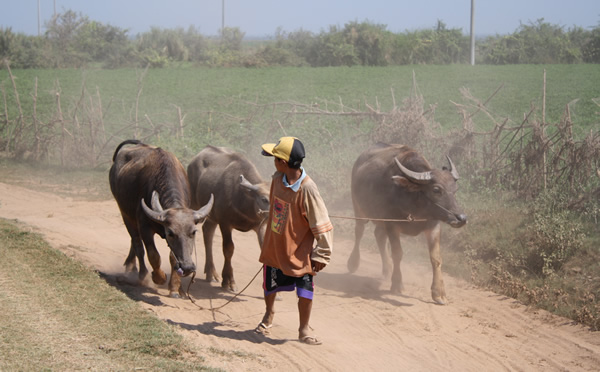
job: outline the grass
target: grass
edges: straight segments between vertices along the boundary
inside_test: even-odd
[[[385,112],[393,106],[392,89],[398,105],[408,95],[412,87],[413,72],[427,105],[436,105],[436,119],[446,127],[457,127],[461,122],[451,101],[461,103],[463,99],[459,90],[465,86],[474,97],[484,100],[491,96],[498,87],[504,86],[490,103],[491,110],[518,123],[533,104],[541,108],[543,72],[547,71],[547,121],[559,122],[567,103],[577,99],[574,109],[575,126],[585,132],[598,124],[597,107],[590,99],[600,97],[600,87],[594,83],[600,80],[600,69],[595,65],[576,65],[546,65],[470,66],[466,65],[428,66],[305,68],[273,68],[257,69],[235,68],[176,68],[148,70],[143,80],[139,105],[141,117],[145,114],[152,118],[175,118],[176,113],[171,103],[181,107],[190,126],[200,129],[203,124],[199,112],[215,111],[232,101],[238,102],[240,112],[244,110],[241,102],[270,103],[290,100],[303,103],[335,104],[341,100],[346,106],[365,110],[365,101],[374,107],[377,102]],[[14,70],[15,77],[25,112],[31,112],[32,101],[28,94],[33,92],[34,80],[38,78],[38,102],[40,113],[55,113],[55,91],[59,82],[64,112],[78,103],[83,85],[94,97],[99,91],[106,116],[105,121],[108,126],[119,127],[133,119],[132,111],[143,71],[127,69],[109,70]],[[12,90],[7,70],[0,70],[0,79],[11,101]],[[10,116],[14,118],[16,106],[9,104]],[[235,108],[227,111],[235,115]]]
[[[470,194],[468,198],[462,198],[461,203],[469,217],[469,224],[464,228],[457,230],[447,228],[444,232],[444,270],[456,277],[460,277],[477,285],[520,300],[522,303],[546,310],[585,325],[595,331],[600,330],[600,253],[597,240],[598,224],[576,216],[563,223],[584,223],[587,234],[576,254],[565,261],[561,268],[546,274],[541,273],[526,260],[533,252],[537,252],[541,245],[532,245],[530,230],[533,224],[528,213],[531,205],[523,202],[506,193],[496,191],[493,198],[487,195]],[[548,226],[552,232],[560,231],[557,226]]]
[[[108,184],[108,177],[107,166],[94,169],[67,169],[46,164],[28,163],[21,163],[15,162],[9,159],[0,157],[0,172],[3,182],[5,182],[40,191],[53,193],[65,197],[81,200],[106,200],[112,198]]]
[[[94,272],[49,246],[38,234],[27,231],[13,222],[0,219],[0,311],[3,315],[0,319],[0,370],[130,370],[139,369],[173,371],[184,370],[209,370],[202,363],[202,357],[188,347],[173,327],[153,316],[123,294],[111,287]]]

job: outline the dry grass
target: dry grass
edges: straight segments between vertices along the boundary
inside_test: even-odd
[[[181,336],[169,325],[152,316],[81,264],[52,249],[37,234],[28,232],[5,220],[0,220],[0,311],[3,315],[0,319],[0,370],[133,370],[137,369],[160,370],[207,370],[202,365],[202,358],[184,344]]]

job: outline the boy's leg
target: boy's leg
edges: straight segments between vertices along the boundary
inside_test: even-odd
[[[269,334],[272,326],[274,315],[274,305],[276,297],[276,292],[274,292],[264,296],[266,306],[266,310],[262,320],[255,330],[255,332],[265,335]]]
[[[274,316],[274,305],[276,297],[277,292],[275,292],[264,296],[265,300],[266,307],[266,311],[262,320],[263,324],[268,327],[272,325]]]
[[[298,305],[300,325],[299,330],[299,338],[301,338],[309,335],[310,329],[309,324],[312,307],[312,300],[302,297],[298,297]]]
[[[313,345],[317,345],[321,344],[321,341],[311,334],[311,329],[309,324],[312,307],[312,300],[304,297],[299,297],[298,301],[299,319],[300,317],[299,337],[300,341],[304,343]]]

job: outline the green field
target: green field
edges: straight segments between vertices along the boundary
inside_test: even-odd
[[[134,122],[140,127],[137,137],[175,152],[185,164],[206,144],[227,146],[246,153],[264,176],[272,171],[256,151],[263,142],[275,140],[283,135],[294,135],[305,140],[309,154],[306,161],[315,179],[324,184],[326,190],[337,190],[335,197],[347,198],[349,170],[356,156],[373,140],[370,136],[377,121],[369,116],[297,115],[297,111],[310,111],[312,106],[333,113],[353,111],[367,113],[372,108],[381,112],[390,112],[395,104],[400,108],[413,89],[413,75],[424,101],[422,108],[435,110],[434,121],[440,125],[437,136],[443,138],[443,132],[462,128],[462,119],[454,103],[470,105],[469,112],[477,110],[460,92],[464,88],[481,103],[489,99],[487,106],[492,118],[481,112],[472,117],[474,130],[489,131],[494,125],[508,119],[507,128],[520,125],[525,114],[535,107],[530,120],[541,122],[544,69],[547,74],[546,123],[561,122],[567,103],[576,102],[570,105],[574,136],[580,138],[600,127],[599,106],[592,99],[600,97],[600,68],[596,65],[546,65],[471,66],[465,65],[433,66],[422,65],[390,67],[281,68],[248,69],[244,68],[195,68],[188,65],[162,69],[137,70],[131,69],[105,70],[13,70],[26,122],[32,127],[34,86],[37,78],[37,117],[44,124],[57,118],[57,90],[69,133],[80,132],[82,137],[88,137],[93,122],[97,132],[101,109],[102,133],[96,135],[96,146],[70,155],[71,159],[83,159],[91,150],[99,153],[94,164],[108,166],[115,146],[120,140],[135,137]],[[0,70],[0,84],[5,94],[10,125],[0,132],[2,136],[10,135],[10,126],[17,124],[18,111],[8,70]],[[408,138],[409,145],[417,146],[438,167],[444,160],[439,144],[432,144],[430,148]],[[177,108],[181,110],[185,136],[175,136],[179,120]],[[56,147],[62,139],[55,135],[51,141]],[[460,167],[466,159],[458,157],[454,160]],[[58,123],[52,131],[59,133]]]
[[[120,140],[135,137],[134,122],[140,127],[137,137],[175,152],[185,163],[207,144],[228,146],[247,153],[252,161],[260,162],[260,157],[255,150],[262,142],[275,140],[283,135],[294,135],[306,140],[310,156],[306,159],[316,179],[329,183],[330,188],[345,189],[347,170],[358,153],[373,140],[368,137],[375,124],[373,118],[326,115],[298,115],[293,113],[315,107],[335,113],[352,111],[368,113],[370,107],[381,112],[389,112],[411,95],[414,75],[425,110],[434,109],[434,121],[441,126],[440,137],[444,131],[462,128],[462,118],[454,104],[470,104],[470,113],[477,109],[460,93],[463,88],[479,101],[484,102],[493,95],[487,104],[493,119],[481,112],[473,117],[474,130],[486,131],[508,118],[508,128],[520,125],[525,114],[535,107],[531,120],[541,121],[542,109],[543,74],[547,72],[546,123],[558,123],[564,115],[566,104],[576,101],[570,105],[575,137],[580,138],[599,127],[598,106],[592,99],[600,97],[600,68],[596,65],[546,65],[471,66],[465,65],[430,66],[300,68],[199,68],[183,65],[179,67],[144,70],[125,69],[111,70],[13,70],[26,122],[32,127],[34,86],[37,78],[37,117],[44,124],[57,118],[57,90],[60,94],[61,108],[70,133],[79,130],[84,137],[90,132],[88,122],[98,126],[101,109],[102,133],[93,150],[100,153],[94,165],[109,164],[113,149]],[[15,126],[18,111],[8,70],[0,70],[0,85],[6,95],[9,121]],[[436,164],[444,160],[442,155],[415,143]],[[179,121],[178,107],[185,124],[185,137],[174,137]],[[83,153],[71,154],[70,159],[84,158],[90,151],[84,148]],[[11,125],[1,132],[1,136],[9,136]],[[261,171],[266,175],[270,171],[268,163]],[[56,134],[53,143],[57,144],[60,140]],[[59,132],[56,123],[52,131]],[[463,159],[455,159],[459,165]]]
[[[377,99],[383,112],[389,110],[393,104],[391,90],[393,89],[397,103],[409,95],[412,85],[413,72],[426,104],[436,105],[436,119],[444,126],[455,126],[461,124],[452,101],[462,104],[461,87],[467,88],[475,98],[485,101],[498,87],[504,86],[489,104],[493,112],[519,123],[532,104],[541,109],[543,71],[547,70],[547,122],[560,121],[566,104],[578,99],[573,111],[574,122],[580,131],[598,127],[597,105],[591,99],[600,97],[600,68],[596,65],[529,65],[483,66],[450,65],[445,66],[356,67],[316,68],[216,69],[187,67],[149,70],[143,81],[139,108],[141,113],[154,117],[172,109],[171,103],[180,106],[190,121],[194,122],[194,115],[201,111],[218,111],[225,106],[234,114],[237,108],[228,106],[231,100],[248,101],[263,104],[285,101],[304,103],[342,102],[347,106],[363,110],[365,102],[374,106]],[[115,125],[128,120],[138,91],[138,78],[144,71],[127,69],[111,70],[14,70],[23,106],[31,104],[31,93],[37,76],[39,104],[47,110],[54,110],[55,97],[52,93],[59,82],[64,104],[75,104],[81,95],[82,83],[94,96],[98,88],[109,120]],[[0,80],[9,96],[13,94],[7,70],[0,70]],[[15,107],[9,104],[10,115],[14,115]]]

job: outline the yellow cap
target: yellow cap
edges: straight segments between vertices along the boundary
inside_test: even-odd
[[[304,146],[300,140],[294,137],[281,137],[276,144],[270,143],[262,145],[262,154],[268,156],[274,156],[280,159],[287,161],[292,167],[300,164],[305,156]]]

